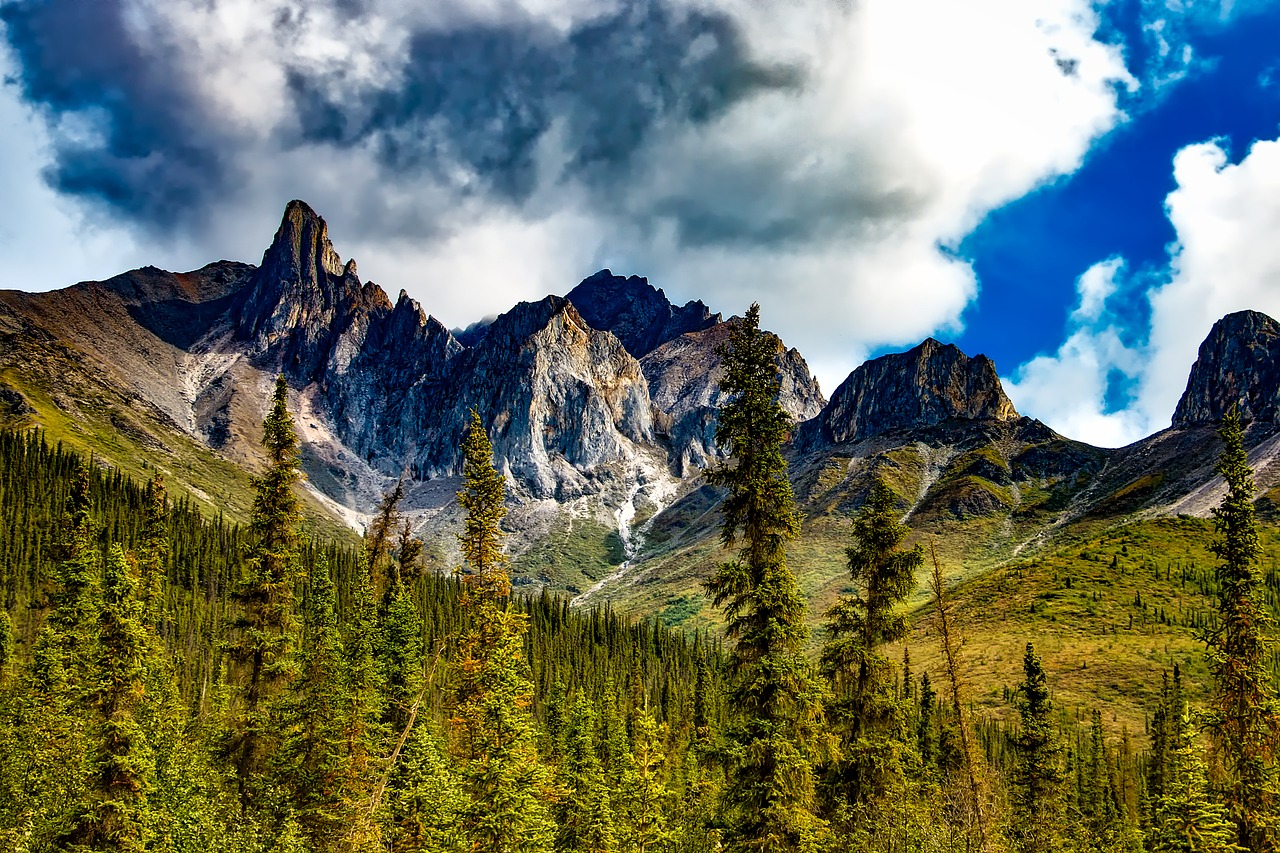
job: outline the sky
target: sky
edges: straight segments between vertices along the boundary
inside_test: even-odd
[[[1221,315],[1250,307],[1280,317],[1280,0],[432,0],[0,0],[0,288],[46,290],[148,264],[184,271],[221,258],[258,261],[289,199],[303,198],[327,219],[336,250],[393,295],[403,288],[443,323],[455,327],[572,286],[599,268],[645,276],[678,303],[698,298],[727,316],[758,300],[764,324],[803,353],[828,395],[860,361],[934,337],[992,357],[1018,410],[1073,438],[1116,447],[1167,427],[1200,342]]]

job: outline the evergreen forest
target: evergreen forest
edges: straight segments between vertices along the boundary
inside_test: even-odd
[[[816,635],[786,555],[801,528],[782,450],[793,423],[778,403],[776,351],[753,306],[721,351],[726,371],[716,439],[729,455],[704,475],[721,493],[723,561],[705,585],[724,621],[718,634],[689,633],[603,609],[571,609],[565,597],[513,593],[504,542],[505,486],[483,424],[474,412],[462,443],[460,564],[452,575],[425,571],[421,544],[401,512],[402,488],[385,495],[358,548],[305,535],[298,490],[299,442],[280,377],[262,432],[269,465],[253,482],[252,520],[238,526],[170,498],[159,475],[142,484],[32,432],[0,434],[0,851],[78,851],[502,853],[661,853],[1187,851],[1280,851],[1280,719],[1272,643],[1274,618],[1239,418],[1225,418],[1218,469],[1229,488],[1214,517],[1216,611],[1200,630],[1211,684],[1206,703],[1189,702],[1178,666],[1165,674],[1145,732],[1115,738],[1096,709],[1085,726],[1068,725],[1034,644],[1027,644],[1011,720],[984,718],[966,696],[963,620],[930,548],[912,545],[889,487],[877,483],[854,519],[847,555],[851,591],[828,610]],[[944,667],[917,674],[901,651],[910,627],[905,603],[923,576],[934,595],[927,612]]]

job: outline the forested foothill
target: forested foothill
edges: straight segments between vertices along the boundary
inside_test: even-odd
[[[423,548],[400,513],[401,489],[386,495],[357,549],[307,536],[298,495],[299,444],[282,376],[262,430],[268,466],[253,482],[252,520],[238,526],[170,498],[159,475],[142,484],[32,432],[0,434],[0,846],[17,851],[569,851],[659,853],[706,851],[1275,851],[1280,843],[1280,727],[1273,630],[1276,573],[1264,570],[1252,478],[1237,416],[1224,419],[1218,469],[1228,489],[1213,518],[1213,611],[1197,619],[1204,701],[1190,701],[1181,665],[1164,674],[1143,731],[1112,732],[1097,707],[1079,722],[1054,700],[1053,681],[1033,643],[1026,644],[1007,716],[988,715],[970,694],[964,619],[931,547],[913,545],[890,486],[878,481],[854,518],[847,556],[850,589],[823,615],[816,636],[787,554],[802,528],[782,449],[794,424],[780,405],[775,344],[761,332],[755,305],[720,349],[726,367],[716,440],[729,454],[705,475],[722,492],[722,561],[704,588],[724,618],[721,634],[690,633],[601,609],[571,609],[566,598],[513,594],[504,542],[505,484],[481,419],[474,411],[462,442],[460,565],[453,574],[424,571]],[[931,602],[919,612],[942,664],[926,671],[902,651],[912,628],[907,603],[921,577],[931,577]]]

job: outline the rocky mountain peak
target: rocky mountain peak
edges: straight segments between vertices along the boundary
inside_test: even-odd
[[[832,395],[829,403],[810,429],[824,443],[839,443],[855,441],[897,429],[927,428],[951,419],[1007,421],[1020,417],[1003,389],[992,361],[983,355],[970,358],[955,346],[929,338],[913,349],[873,359],[856,368]]]
[[[670,302],[663,291],[649,284],[647,278],[637,276],[625,277],[613,275],[609,269],[603,269],[582,281],[566,296],[588,324],[597,329],[612,332],[635,358],[641,358],[658,347],[684,334],[709,328],[722,320],[720,314],[712,314],[702,301],[691,301],[679,307]]]
[[[734,326],[742,320],[738,316],[703,330],[687,333],[660,346],[640,360],[655,410],[658,431],[668,438],[674,468],[683,476],[707,465],[721,453],[714,440],[719,408],[727,401],[719,386],[724,374],[723,365],[718,349],[729,341]],[[788,348],[774,333],[766,332],[776,348],[780,385],[779,403],[799,423],[812,418],[822,410],[825,400],[804,359],[795,348]]]
[[[1172,423],[1177,428],[1217,424],[1234,404],[1245,421],[1280,422],[1280,323],[1265,314],[1253,310],[1229,314],[1217,321],[1200,347],[1185,390],[1175,410]]]
[[[250,341],[255,354],[276,360],[299,380],[312,379],[325,360],[334,332],[346,326],[354,313],[391,309],[390,300],[378,285],[361,285],[354,261],[343,262],[329,239],[326,221],[300,200],[289,201],[270,247],[264,253],[262,262],[253,276],[235,325],[239,336]]]

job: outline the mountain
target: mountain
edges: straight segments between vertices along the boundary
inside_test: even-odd
[[[856,368],[833,394],[830,402],[816,419],[806,425],[802,442],[806,445],[837,444],[860,440],[895,430],[928,428],[952,419],[975,421],[1010,421],[1019,417],[1001,385],[993,363],[983,355],[971,359],[953,345],[943,345],[931,337],[909,351],[873,359]]]
[[[146,268],[48,293],[0,292],[0,426],[43,426],[53,437],[96,453],[139,477],[159,469],[207,510],[242,519],[248,514],[239,487],[261,465],[260,422],[275,373],[289,377],[314,523],[338,535],[339,523],[358,528],[396,478],[406,478],[409,510],[435,567],[450,570],[456,560],[458,444],[473,406],[489,429],[512,496],[509,523],[518,582],[565,588],[583,601],[611,599],[624,608],[709,625],[718,617],[701,596],[700,582],[719,558],[717,495],[698,475],[721,456],[714,439],[722,367],[717,353],[735,325],[696,300],[679,307],[645,279],[599,271],[560,296],[526,302],[454,334],[402,291],[394,301],[336,251],[323,218],[302,201],[292,201],[259,265],[222,260],[186,274]],[[1277,486],[1277,402],[1280,398],[1280,326],[1263,315],[1244,311],[1224,318],[1206,340],[1169,429],[1117,451],[1090,447],[1016,413],[990,360],[935,340],[863,363],[825,400],[802,355],[775,337],[783,405],[798,423],[787,453],[806,528],[793,560],[816,603],[831,599],[842,587],[848,523],[877,477],[890,484],[918,537],[938,535],[950,573],[968,577],[1081,535],[1141,518],[1205,514],[1216,500],[1214,424],[1237,396],[1248,418],[1250,448],[1265,491]]]
[[[635,358],[642,358],[660,346],[686,333],[702,331],[720,322],[722,315],[713,313],[700,301],[690,301],[680,308],[671,303],[662,290],[652,287],[646,278],[614,276],[607,268],[583,280],[565,296],[593,328],[612,332]]]
[[[670,442],[676,471],[683,477],[692,476],[722,455],[715,442],[716,413],[726,398],[718,386],[723,377],[723,365],[718,349],[728,343],[733,327],[741,321],[735,317],[699,331],[687,333],[665,343],[643,357],[640,363],[648,382],[650,397],[658,413],[657,431]],[[797,350],[787,348],[777,336],[767,332],[776,350],[779,372],[781,405],[799,424],[813,418],[822,411],[825,401],[803,358]]]

